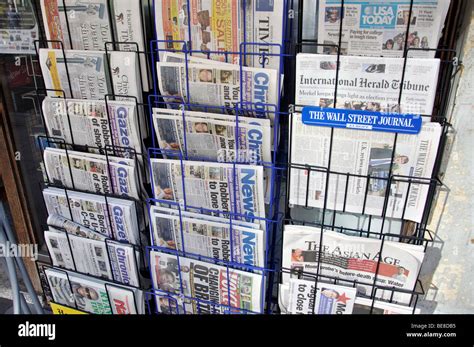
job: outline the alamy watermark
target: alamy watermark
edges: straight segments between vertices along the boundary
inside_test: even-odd
[[[0,257],[11,257],[28,258],[33,261],[36,261],[38,258],[38,244],[18,244],[7,241],[6,243],[0,243]]]

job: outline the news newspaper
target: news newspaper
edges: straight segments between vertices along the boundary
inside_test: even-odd
[[[101,234],[108,238],[137,245],[140,243],[139,234],[140,224],[138,220],[135,202],[128,200],[114,198],[110,197],[106,199],[102,196],[61,189],[53,187],[49,187],[42,191],[48,213],[50,215],[56,214],[80,224]]]
[[[350,0],[344,1],[344,10],[341,9],[341,0],[321,0],[319,4],[318,29],[318,43],[329,46],[318,47],[318,53],[336,54],[339,41],[341,15],[343,14],[342,31],[341,54],[347,55],[397,57],[403,57],[406,42],[408,44],[407,49],[417,49],[409,51],[409,57],[433,58],[436,52],[419,49],[437,48],[450,2],[449,0],[436,0],[432,1],[420,0],[413,0],[411,19],[410,14],[411,0],[386,0],[382,2],[369,2],[365,0]],[[409,25],[408,41],[406,33]]]
[[[379,239],[350,236],[324,229],[321,242],[321,228],[295,225],[285,225],[283,237],[283,268],[289,269],[290,273],[282,273],[282,284],[288,284],[291,278],[301,278],[301,272],[317,273],[319,265],[319,275],[330,276],[346,280],[357,281],[357,296],[372,296],[374,283],[379,287],[375,292],[375,298],[392,299],[394,303],[409,304],[412,295],[408,293],[393,292],[390,288],[414,291],[424,255],[424,247],[410,244],[387,241],[383,241]],[[302,279],[306,279],[303,273]]]
[[[92,193],[111,194],[130,198],[139,199],[139,193],[140,189],[136,171],[135,161],[131,159],[80,152],[72,151],[48,147],[44,151],[44,162],[48,180],[54,184],[77,190],[87,191]]]
[[[184,296],[184,304],[187,312],[199,314],[251,313],[262,313],[264,298],[263,288],[264,284],[264,277],[260,274],[233,269],[180,256],[178,261],[178,256],[155,251],[150,251],[150,265],[154,290],[172,294]]]
[[[103,241],[107,238],[107,235],[104,235],[95,231],[94,230],[77,223],[61,215],[55,214],[53,213],[48,216],[47,221],[47,225],[56,229],[62,230],[66,232],[71,235],[79,236],[94,240]]]
[[[251,223],[255,222],[261,225],[262,230],[266,230],[265,222],[261,219],[265,218],[264,185],[263,167],[251,165],[236,165],[224,163],[213,163],[164,159],[151,159],[154,198],[158,200],[170,201],[195,210],[199,212],[200,208],[206,209],[205,213],[227,218],[241,219]]]
[[[294,113],[292,117],[291,157],[293,166],[290,170],[290,204],[304,206],[308,202],[309,207],[324,208],[326,198],[326,208],[333,210],[382,216],[385,208],[385,216],[389,218],[400,218],[420,222],[423,216],[429,190],[433,185],[431,179],[443,127],[438,123],[424,122],[419,135],[405,134],[398,134],[395,148],[395,134],[391,133],[348,129],[334,129],[331,142],[331,128],[307,125],[303,124],[301,113]],[[304,164],[315,167],[309,174]],[[325,170],[316,167],[329,168],[330,174]],[[348,178],[347,173],[354,175]]]
[[[174,114],[163,112],[159,109],[154,109],[153,116],[153,122],[160,149],[178,150],[191,160],[202,160],[224,162],[237,162],[257,164],[263,162],[268,163],[272,161],[271,154],[271,131],[269,119],[259,119],[256,123],[254,118],[238,117],[238,128],[237,124],[237,118],[233,116],[233,120],[221,120],[212,114],[202,113],[189,111],[185,112],[176,110]],[[192,113],[199,113],[195,118]]]
[[[192,50],[194,55],[205,58],[239,64],[240,57],[239,52],[250,53],[245,56],[246,63],[253,67],[262,66],[279,69],[281,62],[280,58],[283,33],[284,1],[260,0],[237,1],[231,0],[216,1],[210,0],[194,1],[178,0],[160,0],[155,2],[155,23],[157,40],[169,40],[158,47],[160,51],[160,61],[165,50]],[[190,42],[191,46],[184,47],[183,42]],[[241,45],[244,41],[247,45]]]
[[[184,211],[181,215],[173,215],[166,213],[160,213],[160,209],[152,206],[150,208],[151,223],[153,230],[153,245],[178,250],[188,254],[205,256],[205,257],[253,266],[260,267],[264,267],[264,259],[265,243],[263,230],[258,229],[248,228],[234,224],[228,221],[225,223],[216,222],[190,217]]]
[[[144,307],[144,295],[142,291],[138,289],[108,282],[73,272],[54,268],[47,268],[45,272],[52,294],[54,302],[67,306],[76,308],[83,311],[95,314],[143,314],[145,310]]]
[[[338,78],[337,98],[335,108],[418,114],[431,115],[436,94],[440,59],[427,59],[411,58],[407,59],[406,70],[404,77],[401,102],[399,102],[400,92],[402,85],[402,75],[404,67],[404,59],[396,58],[341,56]],[[307,106],[334,107],[337,57],[333,55],[325,55],[301,53],[297,55],[296,72],[296,105]]]

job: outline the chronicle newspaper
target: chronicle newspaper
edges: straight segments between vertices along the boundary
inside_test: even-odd
[[[319,5],[318,28],[318,43],[329,46],[319,46],[319,53],[336,54],[339,41],[341,13],[343,16],[343,21],[341,49],[341,54],[348,55],[396,57],[403,57],[406,42],[408,49],[415,49],[409,51],[409,57],[433,58],[436,52],[420,49],[436,49],[439,41],[450,2],[450,0],[414,0],[410,19],[410,10],[411,0],[386,0],[382,2],[361,0],[344,0],[344,10],[341,10],[341,0],[320,0]],[[406,34],[409,25],[408,39]]]
[[[285,225],[283,237],[283,268],[290,269],[289,273],[283,273],[282,284],[288,284],[292,277],[305,279],[301,272],[316,273],[319,265],[319,274],[339,278],[345,280],[358,281],[357,288],[358,296],[372,296],[374,282],[379,286],[410,291],[414,290],[424,256],[424,247],[399,242],[385,241],[382,246],[382,240],[355,236],[350,236],[324,229],[321,242],[321,229],[307,226]],[[404,304],[410,302],[412,296],[408,293],[403,293],[379,287],[375,293],[375,298],[391,299],[393,293],[393,301]]]
[[[150,251],[150,265],[154,290],[184,296],[183,308],[188,312],[203,314],[241,313],[241,312],[262,313],[264,296],[264,276],[260,274],[242,271],[215,264],[200,261],[184,257],[179,257],[179,263],[177,256],[160,252]]]
[[[220,61],[226,61],[239,65],[240,52],[251,53],[245,55],[245,61],[253,67],[262,66],[279,69],[281,62],[280,54],[283,41],[283,33],[284,1],[264,0],[251,0],[243,1],[225,0],[221,1],[205,0],[156,0],[155,5],[155,23],[157,39],[162,40],[167,40],[165,47],[160,47],[160,60],[165,49],[172,50],[184,50],[183,42],[190,42],[185,49],[194,51],[193,55]]]
[[[431,179],[443,127],[438,123],[423,122],[419,135],[399,134],[394,148],[395,134],[391,133],[348,129],[334,129],[303,124],[301,113],[293,113],[292,118],[291,157],[293,166],[290,170],[290,204],[304,206],[308,203],[309,207],[324,208],[334,210],[382,216],[385,204],[385,216],[389,218],[400,218],[420,222],[423,216],[428,194],[432,184]],[[313,170],[309,173],[305,165],[328,168],[329,174],[324,170]],[[403,177],[412,177],[411,181]]]
[[[404,60],[400,58],[341,56],[338,78],[337,98],[335,108],[419,114],[431,115],[436,94],[440,59],[425,59],[413,58],[407,59],[405,77],[402,85],[402,74],[404,67]],[[296,92],[295,99],[296,105],[307,105],[325,107],[334,107],[337,57],[333,55],[326,55],[301,53],[297,55],[296,78]],[[400,92],[403,88],[401,100],[399,103]]]

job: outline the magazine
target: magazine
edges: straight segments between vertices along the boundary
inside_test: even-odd
[[[406,32],[409,24],[408,48],[437,48],[450,2],[450,0],[436,0],[432,1],[418,0],[413,1],[412,15],[410,19],[410,10],[411,0],[386,0],[382,2],[368,2],[364,0],[345,0],[344,6],[341,53],[349,55],[396,57],[403,57],[405,48]],[[341,0],[321,0],[319,4],[318,27],[318,43],[329,45],[337,45],[339,41],[341,13]],[[409,52],[409,56],[413,56],[425,58],[434,58],[435,51],[425,51],[415,50]],[[333,46],[318,47],[319,53],[336,54],[338,49]]]
[[[371,296],[374,280],[377,285],[412,291],[415,287],[424,254],[424,247],[409,244],[386,241],[382,244],[382,240],[355,236],[349,236],[325,229],[322,238],[322,246],[320,245],[321,229],[307,226],[285,225],[283,240],[283,268],[289,269],[291,273],[282,273],[282,284],[288,283],[291,277],[301,278],[301,271],[317,274],[319,266],[319,275],[330,276],[346,280],[358,281],[357,287],[358,295]],[[410,303],[411,294],[379,289],[376,292],[376,297],[390,299],[393,293],[393,302],[404,303]]]
[[[381,216],[386,202],[385,216],[389,218],[402,218],[418,222],[422,219],[429,190],[432,185],[430,181],[436,159],[442,128],[439,123],[424,122],[419,135],[405,134],[398,134],[396,145],[394,150],[395,134],[391,133],[346,129],[334,129],[303,124],[301,114],[295,112],[292,116],[291,156],[293,166],[290,170],[290,204],[305,206],[307,200],[310,207],[323,208],[327,190],[326,208],[334,210]],[[303,165],[310,165],[329,169],[333,173],[328,174],[325,170],[312,170],[308,181],[308,172]],[[351,176],[348,180],[347,173],[361,176]],[[415,177],[409,183],[408,177]],[[390,176],[392,180],[388,185]]]
[[[193,313],[208,314],[233,312],[237,313],[246,312],[261,313],[263,309],[264,295],[262,291],[264,284],[264,277],[260,274],[247,272],[183,257],[179,257],[179,264],[177,256],[155,251],[150,251],[150,264],[154,289],[179,295],[184,295],[185,298],[191,299],[192,310]]]

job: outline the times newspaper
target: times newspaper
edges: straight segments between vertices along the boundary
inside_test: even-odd
[[[409,244],[386,241],[382,244],[382,240],[355,236],[349,236],[328,230],[324,231],[322,237],[322,246],[320,243],[321,229],[307,226],[285,225],[283,240],[283,268],[290,269],[290,273],[282,273],[282,284],[288,284],[291,277],[298,278],[300,271],[316,273],[319,265],[319,275],[336,277],[345,280],[357,281],[357,291],[359,296],[371,296],[374,282],[379,286],[410,291],[414,290],[424,255],[424,247]],[[397,292],[387,289],[378,289],[375,294],[376,298],[391,299],[393,293],[393,301],[400,303],[410,303],[411,294]]]
[[[186,312],[204,314],[240,313],[244,312],[261,313],[263,308],[264,294],[262,290],[264,286],[264,278],[262,274],[247,272],[179,256],[179,263],[177,256],[160,252],[150,251],[150,264],[154,289],[177,295],[184,295]]]
[[[436,94],[440,59],[423,59],[413,58],[407,59],[401,102],[399,103],[400,90],[402,86],[402,74],[404,66],[404,59],[396,58],[341,56],[339,69],[336,108],[363,110],[431,115]],[[333,55],[325,55],[301,53],[297,55],[296,80],[296,90],[295,101],[297,105],[307,105],[325,107],[334,107],[337,57]]]
[[[234,224],[217,222],[189,217],[184,212],[181,216],[164,213],[160,213],[160,209],[151,206],[150,214],[153,231],[153,244],[162,247],[179,250],[189,254],[205,256],[205,257],[259,267],[264,267],[264,257],[265,243],[263,230],[248,228]]]
[[[98,195],[84,193],[52,187],[49,187],[42,191],[48,213],[50,215],[61,215],[66,221],[69,219],[101,234],[108,238],[137,245],[140,243],[139,234],[139,223],[137,220],[137,215],[135,203],[129,200],[113,198],[108,198]]]
[[[254,67],[262,66],[279,69],[281,61],[278,54],[282,54],[281,47],[283,40],[283,29],[284,1],[260,0],[237,1],[231,0],[215,1],[211,0],[160,0],[155,2],[155,26],[158,40],[168,40],[164,47],[160,47],[160,61],[165,49],[172,50],[180,50],[184,48],[182,42],[190,42],[191,46],[185,47],[189,51],[195,51],[192,55],[207,58],[210,51],[209,57],[214,60],[239,64],[240,52],[251,53],[245,56],[247,63]],[[249,44],[242,46],[243,41]],[[230,53],[226,58],[225,52]]]
[[[139,185],[136,170],[135,161],[131,159],[100,155],[73,151],[67,151],[60,149],[48,147],[44,151],[44,161],[48,180],[54,184],[70,188],[96,193],[107,194],[112,194],[132,198],[139,199]]]
[[[385,216],[389,218],[400,218],[420,222],[423,216],[429,190],[432,186],[431,179],[443,127],[438,123],[423,122],[419,135],[399,134],[394,148],[395,134],[391,133],[348,129],[334,129],[302,124],[301,113],[293,113],[292,118],[291,157],[293,166],[290,170],[290,204],[304,206],[307,202],[310,207],[323,208],[327,192],[326,208],[333,210],[382,216],[385,203],[386,205]],[[297,164],[328,168],[331,172],[328,177],[326,170],[307,170]],[[412,177],[411,184],[408,179],[399,176]],[[347,173],[355,175],[348,178]],[[333,155],[329,159],[330,151]],[[392,180],[388,185],[390,176]]]
[[[183,111],[178,111],[174,114],[162,113],[156,108],[153,115],[153,122],[159,145],[163,149],[178,150],[182,153],[186,154],[189,159],[225,162],[242,162],[255,164],[265,162],[271,162],[271,131],[269,119],[260,119],[255,123],[252,118],[239,117],[238,127],[236,126],[237,118],[232,121],[221,120],[214,118],[211,113],[208,118],[194,117],[189,113],[183,115]]]
[[[158,200],[168,200],[193,209],[205,208],[215,215],[220,213],[222,217],[231,218],[231,213],[240,215],[238,216],[232,215],[233,218],[261,224],[262,230],[266,230],[264,221],[255,218],[265,218],[265,213],[263,167],[251,165],[237,165],[222,163],[213,163],[164,159],[151,159],[154,198]]]
[[[386,0],[382,2],[359,0],[350,0],[344,1],[344,10],[341,9],[341,0],[321,0],[319,4],[318,29],[318,43],[331,46],[318,47],[320,53],[337,54],[337,49],[334,45],[339,45],[340,23],[342,13],[343,19],[341,54],[348,55],[396,57],[402,57],[407,43],[407,48],[425,49],[429,48],[436,49],[439,41],[450,2],[450,0],[414,0],[411,17],[410,12],[411,0]],[[424,58],[434,58],[435,51],[410,50],[408,55]],[[406,33],[409,24],[408,41]]]
[[[69,271],[61,270],[53,268],[47,268],[45,272],[55,302],[70,307],[76,307],[80,310],[96,314],[143,314],[145,310],[144,307],[144,295],[141,290],[131,287],[110,283],[94,278]]]

